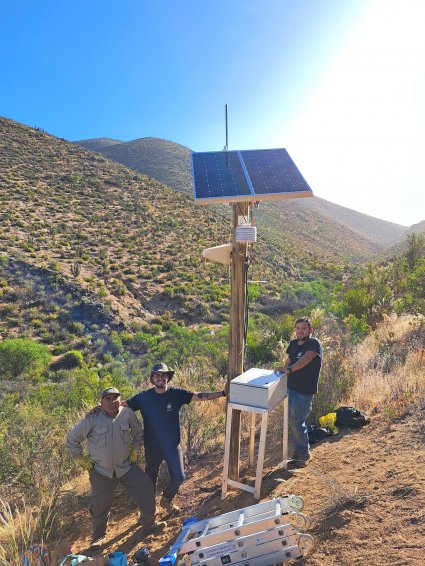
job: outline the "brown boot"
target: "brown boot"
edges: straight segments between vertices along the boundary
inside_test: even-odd
[[[174,502],[163,495],[160,500],[160,504],[162,508],[166,510],[170,515],[177,515],[181,510]]]
[[[91,550],[95,550],[101,547],[105,544],[106,540],[106,536],[104,534],[103,536],[95,538],[92,539],[88,548]]]

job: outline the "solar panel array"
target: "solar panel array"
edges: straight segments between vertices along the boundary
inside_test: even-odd
[[[207,204],[249,201],[257,201],[314,196],[311,189],[285,149],[279,149],[209,152],[192,153],[192,168],[195,192],[195,201]]]

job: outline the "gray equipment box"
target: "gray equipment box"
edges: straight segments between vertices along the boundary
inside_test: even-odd
[[[252,368],[230,381],[230,386],[229,403],[264,409],[270,412],[287,396],[287,378],[285,374],[279,373],[272,370]]]

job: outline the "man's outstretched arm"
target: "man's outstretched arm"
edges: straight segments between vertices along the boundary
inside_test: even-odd
[[[209,392],[194,392],[193,395],[192,400],[195,401],[201,401],[214,400],[221,397],[225,397],[226,395],[225,389],[221,391]]]

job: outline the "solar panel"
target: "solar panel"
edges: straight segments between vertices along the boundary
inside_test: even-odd
[[[314,196],[311,189],[285,149],[278,149],[208,152],[192,153],[192,168],[196,202],[207,204],[249,201],[259,201]]]

